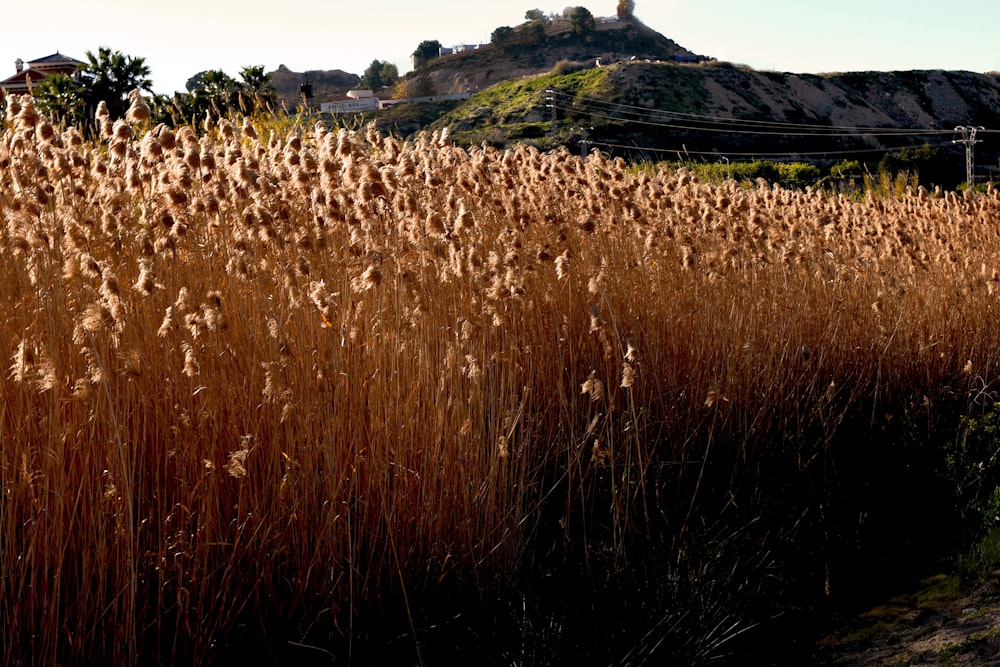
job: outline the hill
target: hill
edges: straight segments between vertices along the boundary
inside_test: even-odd
[[[501,82],[547,73],[561,63],[578,67],[634,60],[676,60],[696,61],[706,59],[693,53],[634,19],[597,19],[592,31],[576,32],[569,20],[556,17],[543,21],[529,21],[515,28],[500,28],[506,35],[490,44],[437,58],[412,73],[408,79],[408,90],[411,95],[435,95],[479,91]]]
[[[471,97],[466,103],[439,118],[430,129],[449,126],[455,140],[471,143],[534,140],[541,145],[571,141],[574,128],[587,127],[590,141],[626,146],[629,153],[682,153],[699,158],[747,153],[801,155],[858,151],[882,152],[903,147],[951,143],[957,125],[1000,127],[1000,79],[997,75],[947,71],[871,72],[820,75],[768,72],[717,62],[699,64],[623,63],[562,74],[554,73],[505,82]],[[985,133],[981,154],[997,153],[996,139]]]
[[[865,72],[814,74],[761,71],[696,55],[635,19],[596,21],[592,30],[577,31],[570,21],[556,18],[496,30],[492,44],[433,59],[405,77],[409,96],[470,92],[473,96],[461,103],[404,105],[370,116],[382,130],[405,137],[419,131],[449,129],[453,142],[502,146],[525,141],[543,150],[565,145],[582,152],[594,147],[631,159],[724,161],[760,158],[830,164],[854,160],[862,162],[924,160],[915,168],[923,182],[952,186],[963,180],[965,151],[952,140],[964,138],[954,130],[961,125],[1000,129],[1000,75],[956,71]],[[359,84],[359,77],[341,72],[295,74],[286,70],[273,79],[283,97],[295,99],[303,77],[315,80],[316,100]],[[1000,135],[986,131],[976,138],[977,174],[996,174]]]
[[[442,95],[482,90],[501,82],[548,72],[559,62],[594,64],[599,58],[605,63],[631,59],[667,59],[680,58],[696,60],[701,58],[635,20],[596,21],[592,33],[576,34],[569,20],[555,17],[543,21],[527,22],[515,28],[509,28],[509,37],[499,42],[438,57],[406,77],[406,86],[412,96]],[[269,74],[279,97],[290,110],[300,103],[300,83],[312,81],[316,103],[359,86],[362,77],[338,69],[295,72],[282,65]]]
[[[332,70],[312,70],[301,73],[292,71],[282,64],[276,70],[268,73],[271,82],[274,86],[280,101],[288,110],[294,110],[300,103],[300,84],[307,82],[311,82],[313,86],[314,100],[322,100],[358,87],[361,77],[338,69]]]

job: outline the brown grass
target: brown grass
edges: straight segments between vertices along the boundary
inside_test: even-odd
[[[10,364],[0,378],[0,641],[3,664],[205,662],[240,619],[280,610],[303,643],[356,634],[358,615],[404,601],[409,612],[443,586],[496,590],[560,555],[584,554],[589,568],[639,561],[643,535],[670,525],[681,540],[701,508],[720,505],[708,481],[720,465],[735,485],[773,460],[802,471],[824,457],[852,409],[876,420],[895,406],[991,387],[998,361],[999,197],[909,194],[898,199],[857,201],[838,195],[700,183],[683,173],[635,176],[596,153],[583,161],[564,152],[462,150],[428,135],[406,145],[373,132],[299,128],[262,120],[222,121],[205,133],[145,126],[142,110],[107,128],[98,144],[46,130],[28,101],[12,102],[0,133],[0,354]]]

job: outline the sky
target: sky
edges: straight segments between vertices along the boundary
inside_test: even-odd
[[[283,64],[293,71],[337,69],[361,75],[373,60],[394,62],[402,74],[409,70],[409,56],[423,40],[436,40],[446,47],[462,43],[487,43],[495,27],[520,25],[529,9],[560,13],[568,6],[585,5],[596,17],[615,15],[618,0],[590,0],[550,6],[526,0],[517,3],[470,0],[379,0],[355,1],[289,0],[262,2],[251,0],[173,0],[163,3],[105,0],[49,0],[43,4],[12,0],[2,15],[8,28],[0,39],[0,80],[15,73],[15,59],[31,60],[59,52],[81,60],[104,45],[129,56],[145,58],[157,94],[183,90],[189,77],[206,69],[220,69],[235,77],[243,66],[263,65],[268,72]],[[1000,0],[967,0],[948,10],[940,0],[841,0],[834,2],[800,0],[635,0],[635,15],[648,26],[693,52],[763,70],[809,73],[867,70],[958,69],[979,72],[1000,71],[1000,44],[994,35],[1000,24]]]

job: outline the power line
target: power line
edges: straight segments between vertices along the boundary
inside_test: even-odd
[[[730,126],[707,126],[687,125],[669,122],[661,122],[639,118],[633,119],[610,115],[596,111],[586,111],[590,117],[604,120],[631,123],[668,129],[726,134],[740,134],[762,136],[808,137],[833,138],[854,138],[904,136],[930,136],[953,135],[955,131],[949,130],[907,130],[903,131],[892,129],[878,131],[828,132],[804,131],[797,132],[786,130],[740,129],[741,121],[727,121]],[[573,111],[573,109],[556,105],[561,111]]]
[[[953,134],[954,130],[923,128],[895,128],[812,124],[719,117],[702,114],[651,109],[590,98],[574,96],[552,89],[546,91],[549,104],[556,104],[556,98],[570,101],[559,107],[566,111],[578,111],[590,108],[609,113],[624,110],[640,118],[658,119],[663,118],[678,118],[710,123],[714,125],[730,125],[781,129],[783,134],[788,134],[788,129],[813,130],[811,132],[795,136],[856,136],[860,135],[881,136],[888,136],[896,134],[909,135],[940,135]],[[679,127],[691,129],[687,126],[676,126],[670,123],[663,123],[668,127]],[[694,129],[705,130],[710,128],[698,127]]]
[[[820,129],[805,131],[792,131],[803,126],[792,124],[783,125],[775,122],[767,126],[781,129],[755,129],[752,122],[735,119],[717,119],[714,125],[693,125],[649,119],[649,113],[645,117],[629,118],[611,115],[599,109],[584,109],[582,111],[591,117],[604,120],[631,123],[670,129],[727,134],[742,134],[764,136],[810,137],[835,138],[852,138],[906,136],[933,136],[954,135],[954,130],[876,128],[851,131],[815,131]],[[557,105],[552,105],[558,109],[567,112],[580,112],[581,108],[574,108]]]
[[[685,148],[677,149],[640,147],[588,140],[589,145],[619,149],[663,153],[717,157],[723,159],[730,157],[775,158],[783,157],[788,158],[855,155],[875,153],[879,154],[900,152],[912,148],[907,146],[899,147],[822,151],[757,152],[730,152],[722,153],[715,151],[692,151]],[[935,144],[930,147],[943,147],[949,144]]]
[[[973,164],[973,145],[981,141],[974,139],[977,132],[992,133],[997,131],[960,126],[952,130],[925,128],[884,128],[857,126],[826,125],[718,117],[702,114],[656,110],[583,97],[576,97],[550,88],[546,93],[547,106],[551,108],[554,119],[559,110],[572,113],[584,113],[595,119],[675,130],[736,135],[799,137],[834,139],[861,139],[893,137],[907,138],[938,137],[963,132],[963,138],[950,142],[966,144],[967,180],[971,183]],[[726,152],[727,156],[740,157],[781,158],[858,155],[876,153],[896,153],[913,147],[911,146],[858,149],[769,152]],[[719,151],[695,151],[641,147],[598,142],[588,138],[587,145],[621,149],[705,156],[720,156]],[[619,116],[623,110],[633,118]],[[944,147],[948,144],[936,143],[933,147]],[[572,100],[568,105],[559,101]]]

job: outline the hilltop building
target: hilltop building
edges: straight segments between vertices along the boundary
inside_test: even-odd
[[[24,61],[19,58],[15,62],[16,73],[0,82],[0,95],[5,94],[20,95],[31,94],[32,87],[46,77],[56,74],[65,74],[78,83],[82,83],[83,67],[87,64],[58,52],[51,55],[28,62],[26,67]]]

